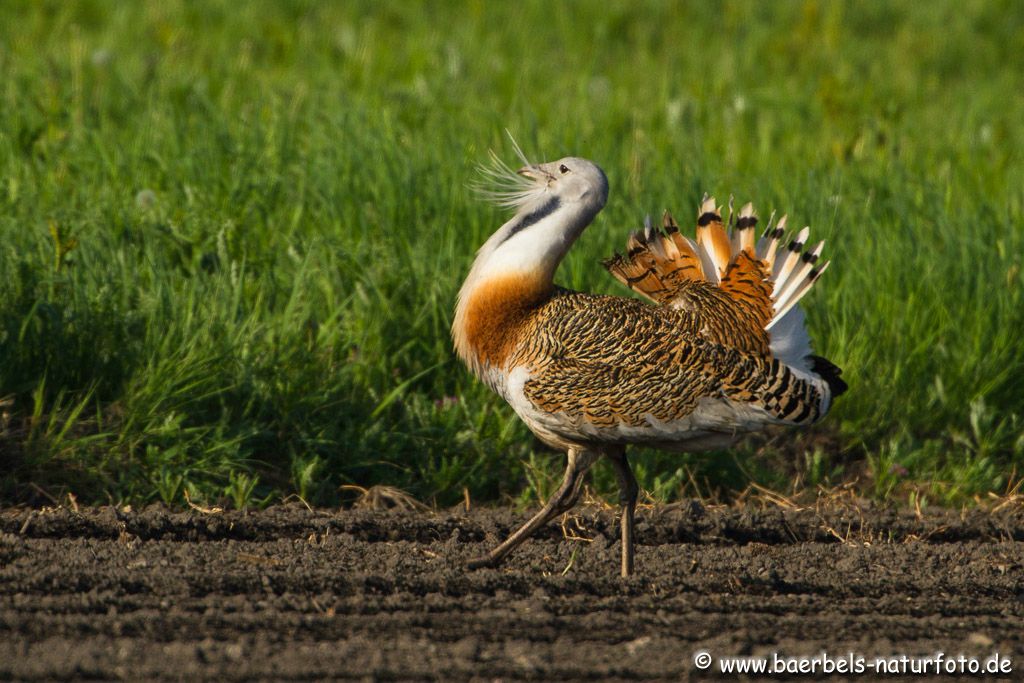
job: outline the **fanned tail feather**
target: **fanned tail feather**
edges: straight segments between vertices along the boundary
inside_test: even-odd
[[[648,218],[643,232],[633,232],[627,240],[627,255],[616,254],[603,262],[606,269],[623,284],[659,304],[669,304],[672,298],[687,281],[706,281],[704,267],[698,253],[700,249],[696,243],[680,234],[678,227],[671,215],[666,211],[663,222],[666,233],[653,228]]]
[[[824,247],[824,241],[805,251],[810,228],[805,227],[783,248],[787,216],[782,216],[775,227],[770,224],[761,238],[755,242],[755,229],[758,218],[750,202],[741,208],[730,235],[726,230],[714,198],[705,195],[698,213],[695,241],[682,235],[676,222],[669,212],[664,213],[662,229],[654,228],[648,216],[643,230],[630,234],[626,256],[617,254],[604,262],[605,267],[622,283],[657,303],[670,304],[684,281],[705,281],[729,291],[739,299],[749,296],[750,284],[759,279],[771,284],[770,297],[772,315],[764,324],[769,331],[807,293],[829,264],[816,265]]]
[[[757,215],[751,203],[744,204],[737,214],[732,213],[732,199],[729,203],[731,234],[723,223],[721,211],[714,198],[705,195],[699,208],[694,241],[681,234],[677,223],[666,210],[661,229],[654,228],[648,217],[643,230],[630,235],[625,256],[617,254],[604,262],[606,269],[623,284],[651,300],[662,305],[685,307],[695,283],[716,286],[753,312],[753,319],[770,333],[772,351],[799,370],[814,371],[802,315],[790,314],[828,267],[829,261],[817,265],[824,248],[824,241],[805,250],[810,231],[806,226],[786,242],[786,215],[773,226],[774,212],[760,240],[756,236]]]
[[[823,379],[828,384],[833,399],[841,395],[847,391],[848,387],[847,383],[841,378],[842,370],[830,361],[820,356],[813,355],[809,357],[811,365],[811,370]]]
[[[748,203],[741,208],[739,216],[733,231],[733,254],[737,255],[742,251],[746,252],[749,256],[756,256],[755,243],[755,228],[757,221],[757,217],[754,212],[752,203]]]
[[[706,279],[716,285],[725,273],[732,256],[730,240],[722,222],[720,209],[716,207],[715,198],[705,195],[698,217],[696,233],[697,243],[702,249],[700,255],[704,268]]]
[[[773,281],[775,284],[775,289],[772,296],[777,295],[782,285],[787,279],[799,260],[802,252],[803,247],[809,235],[809,228],[805,226],[789,244],[785,258],[776,262],[773,269]]]
[[[773,269],[778,247],[785,234],[785,227],[788,217],[787,215],[783,215],[775,228],[771,228],[770,222],[761,243],[758,248],[758,255],[765,262],[767,269]]]

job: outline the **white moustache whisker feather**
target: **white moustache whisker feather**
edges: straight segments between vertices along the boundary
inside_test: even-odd
[[[529,204],[545,192],[546,184],[518,174],[491,150],[489,163],[479,165],[478,170],[481,176],[480,181],[471,183],[471,188],[484,199],[505,208],[519,209]],[[516,146],[525,166],[532,166]]]
[[[504,208],[519,210],[531,205],[547,192],[547,182],[536,178],[531,178],[521,175],[502,160],[493,150],[489,150],[489,162],[478,166],[481,180],[470,183],[470,187],[482,198]],[[512,134],[506,129],[506,133],[516,153],[524,168],[534,168],[535,164],[529,160]]]

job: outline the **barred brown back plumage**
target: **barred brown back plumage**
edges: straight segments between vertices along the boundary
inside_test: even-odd
[[[742,402],[765,410],[772,419],[794,423],[812,422],[819,417],[822,397],[816,387],[761,350],[728,343],[728,328],[699,313],[652,307],[636,300],[558,290],[519,332],[510,367],[527,367],[531,374],[523,389],[526,397],[538,410],[581,418],[596,427],[611,427],[617,423],[637,427],[651,418],[664,423],[679,420],[692,413],[702,398],[719,398]]]

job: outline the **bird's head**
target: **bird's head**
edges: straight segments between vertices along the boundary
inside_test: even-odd
[[[530,163],[513,139],[513,144],[523,164],[516,172],[492,153],[490,165],[481,167],[484,183],[476,188],[483,196],[503,206],[515,209],[516,214],[494,232],[480,249],[463,289],[468,292],[480,281],[492,276],[524,273],[550,286],[551,278],[568,249],[605,205],[608,195],[608,181],[603,171],[594,163],[578,157],[568,157],[547,163]]]
[[[591,161],[576,157],[567,157],[553,162],[526,165],[516,171],[517,174],[531,181],[528,190],[532,198],[547,195],[557,196],[561,204],[582,203],[593,205],[598,210],[605,205],[608,194],[608,182],[603,170]]]
[[[512,143],[523,166],[514,171],[492,152],[491,163],[480,167],[483,182],[475,186],[481,195],[503,206],[514,208],[519,214],[532,212],[543,206],[551,206],[553,201],[562,208],[572,204],[576,212],[587,214],[592,217],[604,207],[608,196],[608,181],[602,169],[591,161],[577,157],[568,157],[545,163],[531,163],[513,138]]]

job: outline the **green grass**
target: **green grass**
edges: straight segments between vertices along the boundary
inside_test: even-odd
[[[661,500],[692,494],[726,496],[754,482],[780,490],[853,481],[864,495],[957,504],[1014,485],[1024,460],[1024,301],[1021,263],[1024,246],[1024,72],[1015,67],[1024,35],[1024,10],[1015,2],[857,3],[462,3],[152,2],[25,2],[0,4],[0,500],[72,493],[82,502],[217,501],[244,507],[296,494],[313,503],[336,504],[343,484],[399,486],[428,502],[452,504],[469,488],[475,501],[543,495],[562,464],[538,446],[508,408],[471,378],[452,356],[448,331],[455,294],[476,248],[505,218],[467,189],[490,148],[513,161],[505,127],[538,159],[580,154],[601,163],[611,180],[611,200],[559,271],[565,286],[622,294],[596,262],[618,247],[646,213],[689,216],[704,190],[785,211],[828,241],[835,264],[806,304],[816,349],[843,367],[851,389],[812,436],[785,433],[720,454],[637,454],[640,483]],[[597,490],[613,491],[612,475],[597,471]]]

